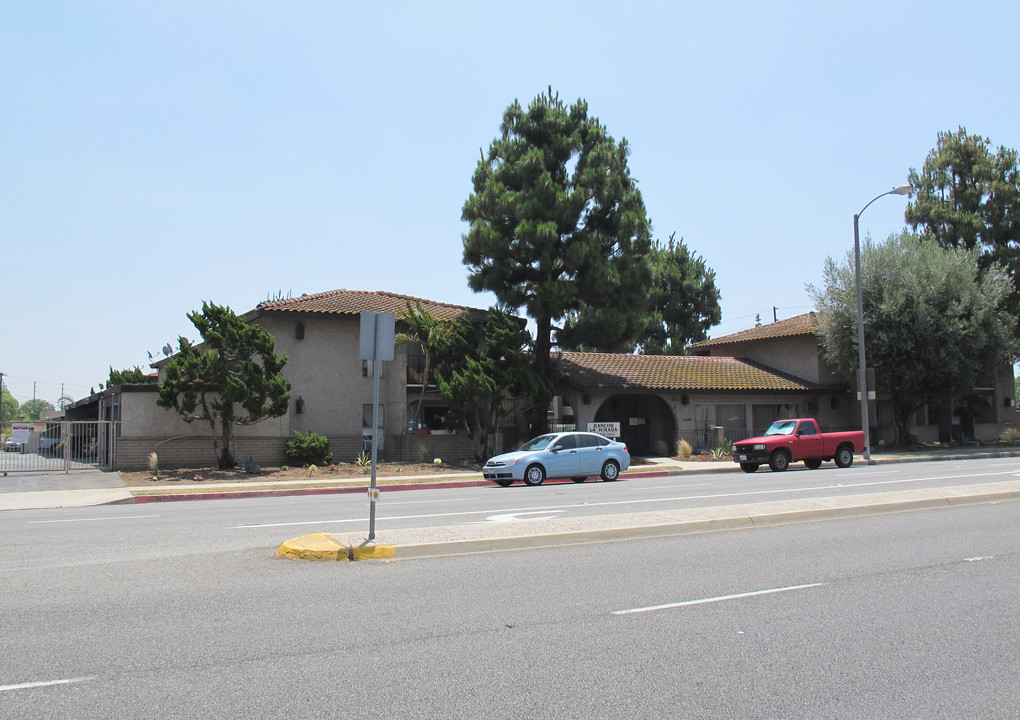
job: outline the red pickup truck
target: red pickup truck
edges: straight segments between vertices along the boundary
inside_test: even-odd
[[[763,436],[740,441],[733,444],[733,458],[746,473],[755,472],[761,464],[767,463],[773,472],[785,471],[791,462],[802,460],[809,469],[818,469],[824,460],[834,460],[837,467],[844,468],[852,465],[855,452],[864,452],[864,431],[854,431],[830,433],[819,433],[816,420],[809,418],[778,420],[771,425]]]

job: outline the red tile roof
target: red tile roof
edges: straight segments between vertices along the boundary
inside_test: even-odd
[[[296,312],[323,313],[355,316],[364,311],[387,312],[397,314],[406,310],[407,301],[421,304],[422,308],[439,320],[445,321],[457,319],[467,312],[474,319],[480,319],[489,311],[480,309],[442,303],[394,293],[340,289],[292,298],[262,302],[251,313],[258,314],[266,312]]]
[[[565,352],[557,354],[560,371],[567,382],[580,389],[661,390],[744,391],[769,390],[792,391],[822,390],[826,387],[813,383],[749,360],[731,357],[685,356],[652,356],[617,354]]]
[[[815,334],[817,320],[814,312],[810,312],[773,323],[741,331],[728,335],[691,344],[688,349],[697,349],[706,347],[789,337]]]

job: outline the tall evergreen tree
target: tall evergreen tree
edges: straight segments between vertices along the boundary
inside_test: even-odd
[[[194,346],[184,337],[179,338],[180,351],[172,356],[164,369],[164,379],[160,385],[157,406],[177,411],[187,423],[199,420],[208,422],[220,469],[235,466],[233,442],[235,425],[249,425],[271,417],[278,417],[286,413],[291,395],[281,371],[287,355],[275,356],[273,336],[257,325],[246,322],[228,307],[203,302],[202,311],[189,313],[188,317],[202,335],[203,345]]]
[[[707,330],[721,321],[720,294],[715,284],[715,272],[707,266],[701,256],[695,256],[681,239],[677,242],[673,233],[666,244],[654,243],[651,254],[653,280],[648,306],[648,321],[644,335],[638,346],[639,353],[653,355],[682,355],[687,345],[707,338]]]
[[[674,232],[666,243],[654,242],[648,255],[653,277],[645,297],[645,325],[643,331],[636,339],[616,344],[607,344],[604,326],[613,322],[612,314],[619,309],[606,308],[594,313],[586,305],[577,311],[568,313],[562,330],[557,333],[557,345],[563,350],[617,352],[629,353],[635,351],[647,355],[683,354],[688,344],[707,338],[707,330],[721,320],[720,295],[715,283],[715,274],[700,256],[695,256],[682,240],[676,241]]]
[[[1007,302],[1015,319],[1020,320],[1020,174],[1017,151],[1002,146],[993,151],[989,140],[979,135],[971,135],[961,126],[956,132],[939,132],[936,146],[929,154],[921,170],[911,169],[909,179],[912,189],[912,199],[905,212],[906,222],[924,238],[934,240],[944,247],[976,248],[980,250],[979,263],[983,270],[995,263],[1003,268],[1012,281],[1012,290]],[[1020,338],[1020,324],[1015,332]]]
[[[537,96],[525,110],[516,100],[504,113],[500,134],[478,164],[473,177],[473,193],[463,206],[463,219],[471,224],[463,239],[465,264],[469,269],[469,285],[474,291],[493,291],[502,309],[512,313],[522,308],[536,322],[535,367],[542,379],[551,377],[550,355],[555,322],[584,307],[596,323],[600,321],[606,347],[634,341],[645,325],[645,301],[651,277],[647,256],[650,248],[650,225],[640,193],[627,165],[627,140],[615,141],[596,118],[589,116],[587,102],[579,100],[568,108],[550,88],[548,94]]]

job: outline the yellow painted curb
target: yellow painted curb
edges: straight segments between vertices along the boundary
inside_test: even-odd
[[[369,546],[357,546],[352,549],[352,560],[385,559],[395,557],[395,546],[390,546],[386,545],[378,546],[371,545]]]
[[[299,560],[322,560],[347,562],[350,558],[349,548],[340,544],[327,534],[320,533],[302,536],[283,542],[276,553],[280,555]]]

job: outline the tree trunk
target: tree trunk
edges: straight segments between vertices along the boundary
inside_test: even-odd
[[[551,317],[543,316],[536,319],[535,360],[535,372],[544,382],[549,383],[551,378]],[[544,408],[537,408],[534,415],[535,419],[532,426],[532,436],[544,434],[548,431],[548,416]]]
[[[235,467],[236,463],[233,454],[233,431],[232,422],[222,421],[221,446],[218,450],[218,467],[221,469],[229,469]]]
[[[427,355],[424,364],[422,383],[422,388],[418,404],[417,413],[417,423],[419,427],[424,427],[423,404],[427,389],[428,382],[431,369]]]

